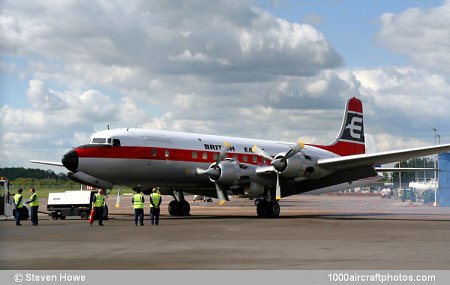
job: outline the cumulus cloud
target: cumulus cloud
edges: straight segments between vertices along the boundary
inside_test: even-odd
[[[371,69],[357,70],[353,72],[356,78],[361,83],[360,92],[366,103],[366,113],[376,120],[369,123],[370,132],[379,134],[378,139],[385,141],[383,149],[390,145],[405,145],[400,142],[404,139],[406,145],[420,145],[434,143],[434,135],[431,129],[446,130],[448,122],[448,111],[450,107],[450,99],[448,95],[450,91],[450,82],[448,76],[428,70],[409,67],[390,67]],[[418,137],[422,138],[422,143],[418,143]],[[391,139],[386,140],[387,136]]]
[[[419,8],[414,8],[408,9],[398,14],[386,13],[381,16],[380,20],[382,27],[377,36],[378,41],[385,46],[396,52],[404,54],[412,60],[414,64],[425,67],[447,72],[450,71],[450,28],[450,1],[448,0],[438,7],[425,9]]]

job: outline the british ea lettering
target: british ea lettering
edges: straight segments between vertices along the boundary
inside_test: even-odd
[[[220,151],[222,147],[222,145],[206,144],[204,144],[204,148],[207,150],[211,150]],[[227,151],[235,151],[235,147],[233,146],[232,146],[228,148]]]
[[[249,153],[253,153],[252,148],[253,147],[244,147],[244,152]]]

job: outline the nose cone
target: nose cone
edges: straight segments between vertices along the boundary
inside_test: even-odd
[[[68,152],[62,157],[62,164],[69,170],[73,172],[76,172],[78,167],[78,154],[73,150],[72,150]]]

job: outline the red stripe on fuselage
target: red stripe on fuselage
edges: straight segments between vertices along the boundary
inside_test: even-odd
[[[200,150],[191,150],[167,148],[148,147],[130,146],[123,146],[119,147],[103,147],[75,148],[79,158],[105,158],[128,159],[141,159],[158,160],[181,161],[191,162],[210,163],[214,162],[215,158],[214,154],[219,154],[219,152]],[[240,162],[257,165],[270,165],[270,161],[264,159],[252,153],[227,153],[227,157],[236,159]],[[192,154],[196,152],[196,157]]]

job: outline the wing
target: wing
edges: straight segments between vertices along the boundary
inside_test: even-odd
[[[29,160],[29,162],[40,164],[50,165],[55,166],[59,166],[63,167],[63,164],[60,162],[43,161],[37,160]]]
[[[450,151],[450,144],[446,144],[444,145],[416,148],[402,150],[383,152],[368,154],[362,154],[330,158],[320,159],[318,161],[318,166],[327,170],[334,171],[350,169],[367,166],[372,166],[376,165],[396,162],[417,157],[425,156],[443,152],[447,152]]]

